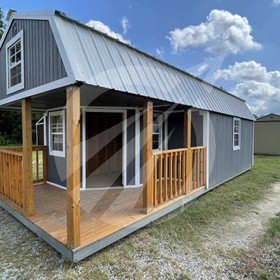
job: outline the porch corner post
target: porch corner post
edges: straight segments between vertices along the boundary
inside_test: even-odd
[[[22,173],[23,179],[22,177],[23,189],[23,208],[26,213],[29,216],[34,214],[34,206],[33,183],[32,160],[32,123],[31,102],[31,98],[27,98],[22,101],[22,142],[23,146],[22,159]]]
[[[69,86],[66,91],[66,131],[67,135],[66,139],[67,145],[66,164],[67,168],[66,178],[67,178],[67,224],[67,243],[68,247],[75,249],[81,245],[80,228],[80,88],[76,86]]]
[[[153,171],[152,148],[152,144],[153,122],[153,104],[150,100],[145,100],[143,111],[143,144],[144,142],[143,151],[143,207],[147,214],[151,212],[153,207]]]
[[[186,168],[187,168],[186,172],[187,176],[186,181],[186,194],[188,194],[191,192],[192,186],[192,160],[191,141],[191,110],[185,108],[184,111],[184,145],[186,149],[187,147],[187,161]]]

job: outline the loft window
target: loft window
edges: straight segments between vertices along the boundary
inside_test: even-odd
[[[162,149],[161,145],[162,135],[162,119],[160,114],[154,113],[153,118],[153,133],[152,137],[153,141],[153,150],[160,150]]]
[[[22,30],[14,37],[7,43],[6,48],[7,66],[6,64],[7,73],[6,71],[7,77],[7,94],[9,94],[15,92],[24,88],[24,58],[23,35],[23,30]]]
[[[49,115],[49,137],[50,155],[56,156],[65,157],[65,113],[64,111],[60,111],[58,112],[50,112]]]
[[[234,118],[233,121],[233,150],[239,150],[241,145],[241,119],[237,118]]]

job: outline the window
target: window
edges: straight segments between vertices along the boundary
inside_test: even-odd
[[[161,125],[162,121],[161,121],[162,119],[160,114],[154,113],[153,120],[153,150],[161,150],[161,146],[162,132],[162,127]]]
[[[233,150],[239,150],[241,145],[240,146],[241,142],[240,144],[241,138],[241,119],[237,118],[234,118],[233,121]]]
[[[49,115],[49,141],[50,155],[65,157],[65,114],[64,110],[59,112],[50,112]]]
[[[7,43],[6,47],[7,67],[6,65],[7,73],[7,94],[9,94],[24,88],[24,58],[23,35],[23,30],[22,30],[13,38]]]

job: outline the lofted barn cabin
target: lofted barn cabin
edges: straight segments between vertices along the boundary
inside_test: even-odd
[[[178,208],[226,181],[250,169],[253,164],[253,140],[254,118],[243,100],[179,69],[68,17],[59,11],[44,11],[18,12],[12,11],[8,25],[0,43],[0,110],[18,110],[22,112],[22,131],[23,145],[19,148],[1,148],[0,153],[0,206],[10,213],[69,260],[76,262],[90,255]],[[40,146],[32,146],[31,111],[44,112],[43,118],[38,122]]]

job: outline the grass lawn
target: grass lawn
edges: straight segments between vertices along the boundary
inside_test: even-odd
[[[255,160],[255,165],[253,169],[209,192],[188,205],[157,221],[77,264],[72,264],[64,260],[51,248],[3,211],[0,212],[0,278],[43,279],[233,279],[240,279],[246,275],[248,279],[280,279],[279,271],[280,263],[280,216],[275,216],[269,223],[263,234],[252,248],[236,250],[207,247],[212,234],[221,227],[225,231],[228,221],[239,217],[246,216],[248,212],[252,212],[253,205],[267,194],[275,182],[280,182],[280,157],[265,157],[257,156]],[[266,260],[264,256],[270,256]]]

